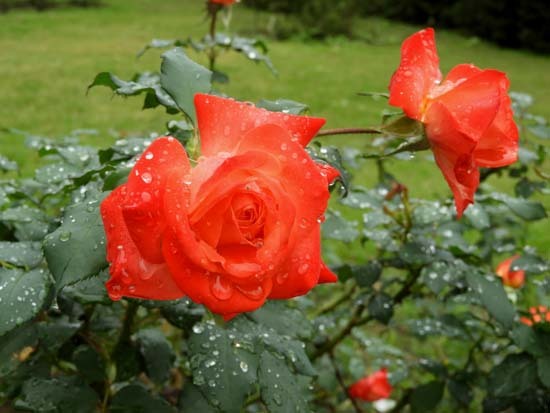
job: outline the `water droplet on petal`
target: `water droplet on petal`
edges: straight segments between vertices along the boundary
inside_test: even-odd
[[[307,273],[310,267],[309,263],[305,262],[301,264],[300,264],[297,270],[298,272],[298,274],[303,275]]]
[[[282,273],[277,274],[276,279],[277,284],[284,284],[288,278],[289,276],[290,275],[286,272]]]
[[[108,294],[111,300],[116,301],[120,300],[122,296],[122,291],[121,293],[122,287],[118,284],[112,283],[108,288]]]
[[[153,159],[154,155],[152,152],[147,152],[145,155],[145,159],[149,160]]]
[[[147,192],[143,192],[141,195],[141,197],[142,201],[147,202],[149,202],[151,199],[151,195]]]
[[[142,181],[147,184],[151,183],[153,178],[151,174],[147,172],[146,172],[141,175],[141,177]]]
[[[211,283],[210,288],[213,295],[218,299],[222,301],[228,300],[233,294],[233,288],[231,283],[220,275],[218,274],[215,278],[211,279]]]
[[[247,287],[236,285],[237,289],[243,294],[247,297],[253,300],[259,300],[263,298],[264,293],[263,286],[259,285],[255,287],[251,287],[245,286]]]

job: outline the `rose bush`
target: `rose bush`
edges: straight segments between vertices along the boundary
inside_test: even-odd
[[[433,149],[462,209],[474,195],[478,165],[511,161],[517,152],[507,94],[507,80],[501,73],[460,65],[438,86],[429,81],[440,80],[431,29],[406,39],[402,64],[392,83],[392,103],[401,98],[407,116],[383,115],[382,126],[323,129],[324,119],[303,116],[308,105],[285,99],[248,104],[216,96],[228,78],[214,64],[221,51],[232,50],[269,65],[262,42],[216,32],[216,14],[224,8],[209,1],[210,31],[200,40],[153,40],[145,49],[181,46],[163,54],[159,73],[140,73],[127,82],[108,72],[98,73],[92,85],[103,85],[123,96],[145,95],[144,108],[163,106],[171,117],[162,133],[120,134],[110,146],[101,150],[78,142],[82,129],[61,140],[25,134],[27,144],[42,160],[33,177],[17,176],[17,163],[0,155],[0,238],[0,410],[68,413],[143,412],[170,413],[194,411],[208,413],[366,412],[544,412],[550,404],[549,263],[543,243],[532,236],[530,223],[548,218],[539,197],[548,192],[545,169],[548,150],[535,139],[522,140],[522,161],[503,169],[481,170],[476,202],[458,222],[448,196],[418,199],[419,181],[400,181],[397,172],[413,169],[419,159],[399,152]],[[529,112],[530,96],[512,94],[520,131],[544,139],[548,121]],[[356,138],[357,147],[331,147],[319,136],[373,133],[376,139]],[[505,174],[515,194],[495,192],[492,183]],[[460,159],[463,155],[477,164],[470,183]],[[211,70],[192,60],[181,48],[196,51]],[[331,184],[339,173],[337,190],[327,209]],[[318,283],[337,280],[335,284],[313,289]],[[321,233],[323,254],[331,269],[320,259]],[[504,254],[518,254],[497,265]],[[475,106],[472,114],[460,104]],[[457,181],[475,184],[463,189]]]
[[[132,170],[127,183],[115,189],[102,203],[101,210],[107,238],[107,247],[111,276],[107,286],[111,298],[131,297],[164,300],[186,296],[227,317],[259,308],[267,298],[280,299],[303,295],[320,282],[334,282],[336,277],[321,260],[320,253],[320,229],[329,196],[328,186],[339,174],[334,168],[314,162],[304,148],[324,123],[323,119],[272,112],[228,99],[198,94],[195,100],[201,143],[201,155],[193,168],[182,145],[175,138],[167,137],[156,139],[144,152]]]
[[[474,195],[479,184],[479,167],[494,168],[509,165],[517,160],[518,144],[518,130],[513,118],[510,98],[507,93],[509,82],[505,74],[493,69],[482,70],[470,64],[462,64],[455,66],[443,80],[439,67],[439,60],[436,49],[433,29],[429,28],[415,33],[403,42],[401,50],[401,63],[391,79],[389,104],[402,108],[408,117],[422,122],[436,161],[454,195],[457,214],[460,218],[468,205],[474,202]]]

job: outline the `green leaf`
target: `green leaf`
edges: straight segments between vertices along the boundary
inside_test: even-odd
[[[3,221],[7,223],[15,229],[15,237],[21,241],[42,241],[45,235],[48,233],[49,227],[48,219],[42,211],[36,208],[32,208],[25,206],[21,206],[3,210],[5,211],[0,212],[0,221]]]
[[[338,147],[330,146],[322,146],[317,142],[313,142],[316,144],[306,147],[307,152],[314,161],[320,164],[327,164],[338,170],[340,174],[337,179],[340,183],[342,187],[342,195],[346,197],[350,183],[350,177],[344,166],[342,156]]]
[[[196,386],[189,382],[184,385],[183,391],[178,402],[178,406],[182,412],[210,413],[215,413],[220,412],[209,404],[206,398],[202,394]]]
[[[302,312],[296,309],[288,307],[284,301],[267,301],[264,305],[257,310],[246,315],[260,326],[265,327],[272,328],[280,334],[305,339],[310,338],[313,333],[313,327],[311,323]]]
[[[537,366],[538,376],[543,384],[548,388],[550,388],[550,355],[548,355],[537,359]]]
[[[516,313],[514,307],[508,298],[502,285],[502,281],[493,276],[485,275],[475,272],[467,272],[466,279],[469,285],[478,296],[484,306],[491,315],[506,329],[512,329]]]
[[[543,330],[535,329],[522,323],[518,323],[512,331],[511,336],[518,347],[535,356],[539,356],[550,355],[550,333]]]
[[[51,285],[49,274],[43,269],[35,269],[28,272],[20,270],[11,270],[0,268],[0,304],[3,309],[0,313],[0,336],[28,321],[35,317],[45,304]]]
[[[10,160],[6,157],[2,155],[0,155],[0,171],[6,172],[9,171],[16,171],[18,170],[18,166],[16,162]]]
[[[324,238],[333,239],[345,242],[353,242],[359,235],[359,231],[357,228],[357,222],[348,220],[342,217],[339,211],[334,211],[327,215],[325,222],[322,225],[322,233]]]
[[[433,261],[436,257],[436,250],[435,246],[431,240],[423,239],[417,239],[419,240],[407,242],[405,245],[403,245],[399,252],[399,256],[405,263],[418,266],[428,264]]]
[[[107,266],[105,247],[105,235],[99,211],[99,201],[87,201],[89,202],[72,205],[66,208],[61,226],[45,238],[44,249],[47,263],[50,270],[54,276],[58,292],[63,287],[81,281],[98,273]]]
[[[382,265],[377,261],[371,261],[366,264],[362,265],[354,266],[351,268],[352,274],[356,281],[359,286],[363,288],[368,288],[372,286],[380,277],[382,273]]]
[[[155,48],[157,49],[161,48],[174,47],[187,47],[190,42],[176,39],[153,39],[150,43],[144,46],[144,48],[137,53],[137,57],[141,57],[147,50]]]
[[[236,337],[238,345],[248,349],[258,354],[265,348],[286,358],[300,374],[311,376],[315,375],[316,373],[305,351],[305,344],[301,341],[295,339],[287,333],[294,334],[307,338],[313,333],[308,321],[301,316],[302,321],[298,324],[304,326],[304,331],[300,333],[295,331],[296,327],[288,327],[286,334],[283,329],[278,331],[273,328],[282,328],[279,319],[272,329],[268,324],[274,320],[269,320],[266,316],[261,319],[266,322],[266,325],[255,323],[246,317],[236,317],[230,324],[230,330],[232,335]]]
[[[39,337],[36,326],[35,324],[30,324],[12,330],[6,334],[0,336],[0,377],[5,377],[14,371],[23,362],[18,356],[23,352],[34,351],[38,342]]]
[[[278,99],[273,101],[262,99],[255,106],[266,109],[270,111],[279,112],[289,113],[290,114],[301,115],[307,112],[309,108],[306,104],[300,103],[292,100],[284,99]]]
[[[435,409],[442,399],[445,386],[445,383],[440,381],[432,381],[422,385],[414,389],[411,395],[410,404],[412,413],[424,413]]]
[[[472,224],[476,229],[482,230],[491,226],[490,217],[481,203],[474,203],[465,210],[464,215]]]
[[[96,393],[78,377],[71,377],[64,376],[49,379],[37,378],[31,378],[24,383],[19,397],[14,404],[17,409],[31,410],[35,412],[70,413],[95,413],[98,401],[98,397]]]
[[[40,243],[36,242],[16,242],[0,241],[0,261],[6,262],[15,266],[22,267],[33,268],[37,266],[41,263],[43,256]]]
[[[47,352],[54,354],[70,339],[74,336],[81,326],[82,322],[80,321],[72,321],[66,316],[59,317],[53,317],[46,321],[41,321],[39,324],[39,332],[41,341],[41,345],[45,348]]]
[[[529,131],[535,135],[536,136],[542,139],[550,139],[550,126],[542,124],[538,124],[538,125],[528,127]]]
[[[175,413],[175,408],[170,405],[167,401],[159,397],[153,395],[146,389],[143,386],[135,384],[131,384],[124,387],[117,392],[112,399],[109,412],[116,413]]]
[[[490,196],[496,200],[503,202],[514,214],[527,221],[536,221],[547,217],[547,215],[544,206],[540,202],[530,201],[523,199],[515,198],[499,193],[495,193]]]
[[[523,270],[530,274],[540,274],[544,273],[550,269],[550,263],[545,261],[541,258],[537,256],[529,254],[524,254],[512,262],[510,270],[512,271]]]
[[[512,397],[517,396],[535,386],[537,382],[537,367],[534,358],[524,353],[522,354],[515,354],[509,355],[498,365],[493,368],[488,377],[487,388],[490,394],[496,397]]]
[[[201,392],[208,400],[210,404],[227,413],[239,413],[246,397],[250,392],[252,384],[256,382],[256,371],[252,367],[249,359],[244,359],[237,351],[241,346],[234,348],[227,331],[215,325],[207,323],[200,323],[193,327],[193,334],[188,341],[191,358],[191,369],[193,373],[193,383],[198,386]],[[251,360],[258,359],[255,355]]]
[[[107,86],[117,94],[123,96],[135,96],[145,92],[146,96],[143,109],[150,108],[154,108],[160,104],[164,106],[168,113],[177,113],[177,106],[173,99],[161,85],[161,79],[158,74],[146,72],[136,75],[132,81],[125,81],[108,72],[102,72],[97,75],[93,81],[88,87],[88,92],[91,87],[100,86]]]
[[[106,290],[105,283],[109,277],[109,273],[107,269],[100,271],[99,275],[68,285],[63,288],[63,295],[67,296],[76,301],[82,304],[103,304],[111,302]]]
[[[100,382],[104,380],[106,376],[106,368],[105,361],[97,351],[91,347],[86,345],[80,345],[74,352],[72,356],[73,362],[77,368],[77,370],[88,383]]]
[[[177,327],[188,332],[195,323],[201,320],[204,315],[205,311],[204,307],[193,303],[192,301],[186,298],[165,303],[160,307],[162,315],[168,322]]]
[[[352,208],[361,209],[373,209],[381,208],[383,202],[383,198],[379,194],[374,191],[362,191],[355,188],[349,192],[346,197],[340,200],[341,203]]]
[[[397,119],[388,124],[387,124],[382,127],[382,131],[387,134],[397,136],[409,137],[416,136],[421,136],[423,139],[423,124],[420,122],[410,118],[406,116],[402,116]]]
[[[197,93],[209,93],[211,90],[211,80],[212,72],[188,58],[182,48],[176,48],[162,54],[161,76],[160,81],[162,86],[174,100],[178,107],[190,118],[196,123],[196,117],[194,105],[194,95]]]
[[[277,71],[268,57],[263,53],[267,52],[267,46],[260,40],[235,36],[230,41],[230,46],[234,51],[240,52],[252,61],[263,62],[270,70],[275,75],[277,75]],[[225,39],[223,34],[216,34],[216,40],[218,43],[218,36],[220,36],[219,44],[227,45],[227,39]]]
[[[139,330],[136,334],[136,340],[138,344],[140,352],[145,362],[146,370],[147,375],[155,382],[161,384],[170,378],[170,371],[174,364],[175,358],[175,354],[171,344],[160,330],[152,328]]]
[[[264,351],[260,357],[260,364],[258,374],[260,385],[261,398],[266,405],[270,413],[290,413],[309,412],[308,406],[297,382],[296,377],[289,368],[288,364],[282,359],[278,358],[269,351]]]
[[[393,304],[392,300],[390,296],[386,294],[381,292],[373,295],[368,304],[368,311],[371,316],[382,323],[387,325],[393,316]]]
[[[473,399],[473,392],[471,388],[466,381],[450,379],[447,386],[449,392],[456,401],[464,407],[468,407],[471,403]]]

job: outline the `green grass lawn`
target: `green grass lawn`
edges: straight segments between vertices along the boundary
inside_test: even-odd
[[[62,136],[76,128],[94,128],[101,132],[98,136],[87,138],[87,142],[100,146],[112,142],[115,138],[108,131],[162,131],[168,116],[161,110],[141,111],[142,98],[131,98],[126,101],[112,95],[107,88],[95,88],[86,96],[86,87],[99,71],[110,71],[125,79],[140,71],[159,69],[159,52],[151,51],[139,60],[135,58],[136,51],[153,38],[201,37],[207,29],[203,0],[103,0],[104,7],[88,9],[59,9],[40,13],[32,11],[13,11],[0,17],[0,128],[15,128],[46,136]],[[271,59],[279,71],[279,78],[274,78],[266,67],[246,62],[242,56],[231,54],[220,56],[219,68],[231,75],[231,83],[222,87],[222,91],[239,99],[253,101],[263,98],[274,99],[284,97],[309,104],[314,115],[326,117],[328,127],[356,126],[361,127],[377,125],[386,102],[358,96],[359,91],[386,91],[390,76],[398,65],[401,40],[419,28],[375,19],[358,21],[358,33],[374,35],[372,43],[336,39],[325,42],[305,42],[301,41],[269,42]],[[458,63],[470,62],[484,68],[497,68],[509,74],[513,90],[529,93],[535,98],[534,113],[550,118],[550,98],[547,88],[550,83],[550,58],[527,52],[501,49],[476,39],[466,38],[452,32],[438,31],[437,38],[443,73]],[[433,163],[422,162],[395,162],[396,175],[410,187],[413,197],[429,197],[439,194],[451,194]],[[233,10],[231,29],[238,32],[251,32],[266,25],[268,17],[238,5]],[[29,171],[36,160],[23,149],[20,135],[0,134],[0,153],[20,161]],[[550,235],[538,224],[531,235],[534,243],[542,247],[550,245]],[[359,146],[370,137],[343,137],[326,139],[331,143]],[[374,167],[359,174],[356,180],[369,186],[374,180]]]

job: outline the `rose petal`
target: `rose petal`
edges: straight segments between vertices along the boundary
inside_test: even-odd
[[[443,104],[436,102],[429,107],[426,117],[426,133],[430,142],[436,161],[454,195],[456,209],[458,218],[460,218],[467,205],[474,202],[474,195],[479,184],[479,172],[474,162],[473,153],[476,143],[468,136],[459,131],[459,126],[454,118]]]
[[[498,112],[493,122],[489,127],[480,140],[475,150],[474,155],[477,164],[484,167],[500,167],[508,165],[516,161],[518,156],[518,141],[519,137],[518,130],[513,118],[513,113],[511,105],[511,100],[507,93],[509,85],[508,79],[504,77],[500,83],[501,100]]]
[[[446,80],[437,89],[444,90],[443,94],[439,95],[437,90],[433,96],[433,102],[437,102],[445,106],[455,120],[457,129],[475,141],[479,141],[488,128],[493,122],[499,109],[501,100],[500,82],[503,78],[504,74],[495,70],[483,70],[477,74],[458,83]],[[426,117],[424,117],[423,122],[427,122]]]
[[[272,281],[269,277],[262,280],[254,279],[254,285],[238,284],[221,274],[205,272],[203,268],[195,266],[182,251],[179,246],[179,241],[173,233],[167,233],[163,246],[163,254],[177,284],[195,303],[203,304],[213,312],[230,318],[239,313],[253,311],[262,306],[271,290]]]
[[[321,271],[320,242],[320,226],[317,224],[312,226],[306,231],[302,230],[300,233],[300,240],[296,239],[292,251],[292,255],[285,263],[281,263],[274,277],[273,289],[268,297],[272,299],[286,299],[306,294],[310,290],[318,284]]]
[[[167,266],[163,264],[155,264],[147,261],[141,254],[130,235],[122,214],[121,206],[125,202],[127,190],[126,185],[121,185],[113,191],[101,204],[101,213],[106,233],[107,245],[107,260],[111,263],[110,268],[111,277],[107,283],[108,294],[114,299],[119,299],[123,296],[129,297],[162,300],[176,299],[184,296],[183,292],[179,289],[173,280]]]
[[[188,173],[190,166],[187,155],[183,147],[176,139],[169,137],[163,137],[157,139],[147,148],[130,173],[126,187],[127,194],[121,206],[126,226],[136,246],[144,258],[153,263],[163,263],[161,248],[162,235],[166,226],[162,213],[163,197],[166,178],[176,167],[181,175]]]
[[[333,283],[338,281],[338,278],[336,274],[329,269],[323,261],[321,261],[319,283]]]
[[[441,79],[441,73],[439,69],[439,60],[436,49],[433,29],[428,28],[415,33],[404,41],[401,48],[401,60],[400,65],[392,77],[389,85],[390,93],[389,104],[395,106],[402,108],[407,116],[417,120],[421,120],[425,99],[431,90]]]
[[[198,127],[201,135],[201,150],[203,155],[210,156],[222,152],[232,152],[246,133],[259,126],[269,124],[279,125],[299,141],[302,146],[307,145],[325,123],[324,119],[286,114],[281,112],[271,112],[254,106],[250,104],[211,95],[195,94],[195,106],[197,114]]]

